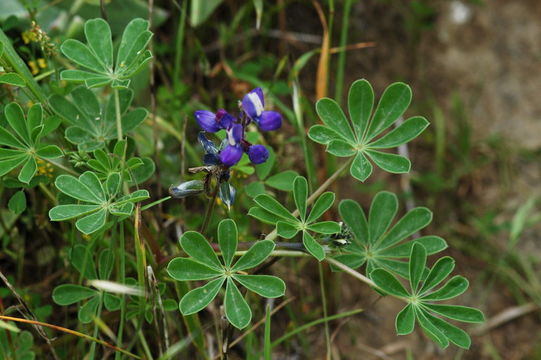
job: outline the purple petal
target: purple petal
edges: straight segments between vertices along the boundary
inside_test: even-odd
[[[282,123],[282,119],[281,115],[277,112],[271,111],[264,111],[260,116],[258,124],[261,130],[268,131],[275,130],[280,128]]]
[[[268,158],[269,157],[269,153],[265,146],[261,145],[254,145],[249,147],[248,152],[249,159],[250,159],[252,163],[256,164],[260,164],[265,162]]]
[[[225,109],[219,109],[217,113],[216,114],[216,120],[219,124],[219,126],[223,129],[228,129],[231,127],[235,120],[235,118],[224,110]]]
[[[204,110],[199,110],[194,113],[194,115],[200,127],[205,131],[214,133],[220,130],[219,124],[216,120],[216,115],[210,111]]]
[[[238,124],[233,124],[232,126],[227,132],[228,141],[229,145],[236,145],[240,143],[243,137],[243,132],[244,130],[242,125]]]
[[[261,88],[256,88],[251,91],[243,97],[242,106],[247,115],[252,119],[255,119],[259,117],[263,111],[264,107],[264,100],[263,93]]]
[[[232,166],[239,162],[242,156],[243,152],[240,146],[230,146],[230,145],[221,151],[220,155],[220,159],[222,163],[226,166]]]
[[[264,108],[265,103],[264,102],[264,97],[262,89],[259,87],[258,87],[254,89],[249,93],[255,93],[259,98]]]

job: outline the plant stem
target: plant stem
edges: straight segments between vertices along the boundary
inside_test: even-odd
[[[311,327],[319,324],[323,322],[339,319],[345,317],[351,316],[359,313],[363,311],[363,309],[355,309],[355,310],[344,312],[338,314],[332,315],[326,318],[321,318],[303,325],[287,333],[272,343],[272,347],[275,347],[293,336]]]
[[[320,282],[320,290],[321,294],[322,304],[324,319],[326,319],[324,323],[325,328],[326,350],[327,351],[326,358],[327,360],[331,360],[331,342],[330,337],[329,324],[327,318],[328,318],[327,307],[327,301],[326,297],[324,279],[323,268],[321,262],[318,262],[318,266]]]
[[[117,138],[120,142],[123,138],[122,129],[122,125],[120,107],[119,92],[117,88],[116,88],[112,91],[114,91],[115,108],[116,122],[117,134]]]
[[[339,268],[343,271],[372,287],[379,288],[372,280],[356,271],[351,268],[332,258],[325,258],[325,261]]]
[[[309,146],[306,140],[306,134],[301,103],[301,94],[300,87],[298,83],[298,78],[293,83],[293,104],[297,128],[297,130],[301,140],[301,145],[303,152],[309,187],[309,190],[312,190],[316,180],[314,157],[310,154],[314,151],[310,151]]]
[[[97,312],[96,315],[97,318],[101,317],[102,308],[103,304],[103,292],[100,292],[100,299]],[[92,360],[94,359],[96,344],[96,342],[92,342],[89,354],[89,359]],[[99,328],[97,323],[95,322],[94,326],[93,337],[93,338],[97,338]]]
[[[80,174],[73,170],[59,163],[53,161],[49,159],[41,158],[39,159],[46,161],[52,165],[72,175],[76,176],[80,175]]]
[[[119,226],[119,275],[119,282],[124,285],[125,282],[125,248],[124,227],[124,223],[120,221]],[[126,301],[124,293],[121,300],[120,315],[120,321],[118,330],[117,335],[117,343],[122,345],[123,331],[125,322],[126,310]],[[115,360],[120,360],[121,358],[119,353],[115,353]]]
[[[293,257],[310,257],[313,256],[306,252],[302,251],[282,250],[275,250],[270,253],[270,256],[274,256]],[[249,251],[236,251],[234,256],[241,256],[248,252]],[[221,253],[217,253],[218,256]]]
[[[207,229],[209,223],[211,218],[216,201],[216,198],[218,193],[219,187],[219,183],[217,182],[214,190],[207,204],[207,207],[205,215],[202,226],[201,225],[200,233],[204,234]]]
[[[2,57],[10,68],[24,79],[26,86],[24,89],[27,94],[36,101],[41,103],[45,106],[47,103],[47,98],[29,70],[25,62],[20,57],[14,49],[10,40],[0,28],[0,42],[3,46],[3,52]]]
[[[307,200],[307,205],[310,205],[330,186],[351,163],[355,157],[352,157],[347,161],[328,178],[316,191],[312,193],[310,197]],[[265,237],[265,240],[273,240],[277,237],[277,233],[276,229],[275,229]],[[295,210],[293,213],[294,216],[298,216],[299,214],[298,210]]]
[[[342,98],[344,82],[344,74],[346,59],[346,52],[347,52],[345,48],[347,43],[349,26],[349,20],[352,4],[352,0],[345,0],[343,10],[342,23],[340,35],[340,41],[339,45],[342,50],[338,56],[338,60],[336,78],[335,99],[340,105],[342,102]]]
[[[174,90],[177,91],[180,80],[181,74],[181,64],[183,52],[183,43],[184,35],[186,20],[186,7],[187,1],[183,1],[182,6],[180,9],[180,14],[178,27],[176,39],[175,44],[175,56],[174,65],[173,78]]]

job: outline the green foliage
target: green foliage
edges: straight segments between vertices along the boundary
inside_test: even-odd
[[[0,74],[0,84],[5,84],[14,86],[23,87],[25,86],[25,82],[23,78],[16,73],[11,72],[9,73]],[[3,52],[3,43],[0,42],[0,57],[2,56]],[[2,71],[2,69],[0,66],[0,71]]]
[[[37,160],[42,159],[46,160],[61,157],[63,154],[61,149],[55,145],[41,144],[41,138],[51,132],[58,124],[53,118],[49,117],[44,122],[42,108],[40,104],[36,104],[31,107],[28,112],[27,117],[25,117],[22,109],[17,103],[11,103],[6,106],[4,110],[10,132],[5,128],[0,128],[0,149],[0,177],[23,165],[18,175],[18,180],[28,185],[37,172]]]
[[[27,205],[26,202],[26,197],[24,191],[20,190],[15,193],[10,199],[8,203],[8,207],[12,212],[16,214],[20,214],[25,210]]]
[[[374,269],[382,268],[395,273],[405,278],[409,277],[408,260],[411,249],[417,242],[426,248],[429,255],[435,254],[447,248],[446,242],[438,236],[423,236],[415,239],[405,240],[425,227],[432,221],[432,212],[426,208],[420,207],[411,210],[400,219],[393,227],[389,228],[398,211],[398,200],[395,194],[383,190],[375,196],[371,205],[368,220],[361,206],[353,200],[342,200],[339,206],[340,216],[351,232],[351,244],[341,248],[341,254],[334,258],[354,269],[366,264],[366,274],[371,274]]]
[[[87,44],[74,39],[68,39],[61,46],[62,53],[73,62],[86,70],[64,70],[61,74],[61,80],[80,82],[84,82],[87,87],[92,88],[105,86],[111,84],[112,88],[128,87],[131,77],[144,67],[152,58],[150,51],[145,49],[152,36],[149,27],[148,21],[141,19],[134,19],[126,27],[122,36],[115,61],[113,61],[113,46],[109,24],[100,18],[87,21],[84,27]]]
[[[454,276],[439,288],[434,289],[447,278],[454,268],[454,260],[449,257],[440,258],[426,275],[425,271],[427,255],[427,251],[422,243],[415,243],[411,248],[409,259],[409,283],[411,291],[410,293],[393,274],[382,268],[374,269],[370,275],[376,285],[386,293],[406,300],[408,304],[400,312],[396,318],[396,330],[399,335],[405,335],[410,333],[414,330],[415,322],[419,324],[427,336],[443,348],[447,347],[450,342],[462,348],[468,349],[472,341],[466,332],[444,320],[440,317],[445,317],[453,320],[470,323],[484,322],[484,316],[482,312],[474,308],[463,306],[443,304],[436,304],[435,302],[453,299],[466,291],[469,285],[468,280],[461,276]]]
[[[28,331],[21,331],[17,333],[12,333],[8,336],[7,332],[2,330],[0,333],[0,354],[5,355],[6,359],[21,360],[32,360],[36,359],[36,354],[32,350],[34,339],[32,333]]]
[[[355,157],[350,168],[351,175],[360,181],[364,181],[371,175],[373,167],[368,159],[372,160],[379,168],[391,173],[408,173],[411,166],[410,160],[402,156],[380,151],[382,149],[390,149],[410,141],[416,137],[428,126],[428,122],[425,118],[417,116],[407,119],[403,124],[377,139],[375,139],[397,121],[403,114],[409,106],[412,95],[410,87],[403,83],[394,83],[386,88],[373,114],[374,92],[369,82],[363,79],[354,82],[349,90],[348,108],[351,121],[348,121],[343,111],[335,100],[327,98],[320,99],[316,105],[317,112],[324,125],[313,125],[309,131],[309,137],[314,141],[327,146],[327,152],[339,157]]]
[[[130,216],[133,211],[135,203],[149,198],[149,194],[147,190],[138,190],[134,192],[123,196],[119,196],[121,184],[121,175],[118,173],[111,173],[107,178],[105,182],[101,181],[94,172],[87,171],[77,178],[71,175],[60,175],[55,182],[55,186],[64,194],[73,199],[73,203],[67,204],[57,205],[49,211],[49,218],[53,221],[62,221],[76,218],[80,218],[76,223],[77,229],[85,234],[90,234],[99,230],[105,226],[108,214],[118,217]]]
[[[53,95],[49,100],[52,109],[59,116],[70,125],[65,131],[65,138],[71,143],[76,145],[80,151],[91,151],[102,148],[106,145],[107,142],[117,138],[115,106],[114,94],[112,93],[105,104],[101,105],[97,97],[94,92],[84,87],[77,87],[71,93],[71,101],[58,95]],[[133,110],[129,110],[131,104],[133,99],[133,90],[124,88],[119,90],[119,101],[122,129],[122,133],[125,134],[136,129],[145,119],[148,113],[144,108],[138,108]]]
[[[186,20],[195,28],[209,19],[222,0],[183,2],[174,49],[174,65],[167,62],[173,55],[165,44],[153,44],[161,60],[155,64],[151,91],[157,90],[152,126],[141,126],[150,112],[136,107],[134,99],[148,95],[148,79],[133,78],[153,58],[147,47],[152,36],[148,20],[132,19],[122,32],[122,25],[95,18],[84,23],[85,43],[68,38],[59,49],[67,61],[56,51],[57,33],[50,39],[37,0],[25,5],[32,21],[31,30],[24,19],[23,42],[6,38],[9,19],[2,20],[0,35],[0,85],[6,93],[0,135],[0,175],[7,203],[0,230],[5,257],[26,264],[25,249],[39,249],[37,264],[63,264],[46,252],[56,253],[53,246],[26,245],[19,237],[42,230],[66,251],[74,274],[61,275],[65,283],[53,288],[52,301],[59,306],[76,305],[79,323],[94,325],[94,338],[99,338],[99,330],[117,329],[116,337],[110,336],[119,347],[134,348],[150,359],[158,349],[163,358],[173,358],[192,341],[206,358],[204,336],[207,331],[196,315],[220,295],[227,320],[236,329],[245,329],[252,321],[251,292],[268,299],[284,296],[286,283],[276,276],[260,275],[260,265],[274,255],[306,256],[298,252],[274,248],[303,249],[319,261],[326,260],[381,292],[408,302],[395,319],[398,335],[410,334],[417,323],[439,346],[446,347],[450,342],[467,349],[472,343],[467,333],[442,318],[466,322],[483,322],[483,314],[474,308],[437,303],[455,298],[467,290],[468,280],[458,275],[444,282],[454,268],[454,259],[443,256],[429,270],[426,256],[440,252],[448,246],[440,236],[413,237],[433,220],[431,211],[423,207],[415,208],[397,220],[398,196],[384,191],[374,197],[368,216],[354,200],[340,201],[339,210],[343,223],[319,220],[334,205],[335,193],[324,191],[339,177],[341,169],[328,179],[317,179],[305,135],[304,120],[319,116],[323,124],[312,126],[308,134],[313,141],[325,145],[330,155],[351,158],[350,175],[363,182],[373,173],[373,164],[390,173],[407,173],[411,166],[409,159],[386,151],[412,141],[429,125],[426,119],[416,115],[392,129],[407,110],[412,96],[409,86],[400,82],[389,85],[375,107],[374,91],[366,79],[353,82],[348,95],[349,120],[335,99],[319,99],[314,112],[308,108],[297,73],[322,49],[313,50],[300,57],[285,77],[289,56],[277,59],[274,55],[235,62],[227,46],[246,19],[261,26],[264,1],[254,0],[237,7],[231,23],[217,25],[220,67],[211,68],[216,45],[202,42],[206,31],[190,32],[190,49],[184,49]],[[290,133],[262,133],[250,130],[239,142],[229,131],[219,131],[220,147],[206,146],[203,162],[193,147],[191,123],[185,118],[204,101],[216,101],[216,108],[229,107],[230,97],[219,89],[241,89],[246,83],[266,89],[268,104],[254,92],[250,100],[259,118],[248,119],[241,100],[239,122],[254,129],[264,129],[265,117],[260,108],[278,110],[295,127],[298,136],[287,139]],[[246,153],[237,164],[229,168],[220,162],[219,152],[228,144],[249,153],[254,143],[277,144],[289,154],[291,146],[301,143],[306,169],[288,169],[268,145],[268,161],[252,166]],[[197,173],[177,187],[179,194],[216,192],[228,209],[215,210],[213,197],[204,211],[195,198],[167,203],[171,196],[153,200],[141,217],[138,210],[133,223],[135,204],[151,197],[146,189],[129,190],[151,178],[156,169],[155,161],[162,166],[152,186],[158,195],[182,173]],[[271,301],[267,306],[263,342],[254,340],[246,346],[246,356],[272,358],[272,348],[312,326],[359,313],[360,309],[327,316],[295,327],[271,342],[271,329]],[[0,321],[0,357],[33,359],[31,334]],[[239,251],[239,225],[243,238],[254,235],[244,204],[255,201],[248,215],[275,228],[265,239],[254,242],[246,251]],[[511,225],[510,249],[523,231],[530,223],[535,203],[533,199],[522,207]],[[171,259],[165,272],[157,270],[170,255],[167,240],[171,233],[164,224],[173,224],[184,232],[179,243],[186,256]],[[77,34],[76,12],[82,7],[98,11],[99,0],[82,1],[69,9],[70,29],[67,38]],[[205,91],[201,84],[219,76],[222,69],[231,80],[239,81]],[[49,209],[50,221],[77,220],[68,226],[48,226],[43,222],[42,209]],[[217,244],[210,243],[205,229],[218,223]],[[292,211],[270,194],[275,192],[296,204]],[[32,75],[26,65],[40,60],[48,64]],[[255,173],[254,180],[237,194],[234,186]],[[277,237],[291,239],[302,233],[302,243],[274,242]],[[113,5],[131,7],[138,4],[146,11],[145,2],[131,0]],[[27,117],[16,102],[6,104],[14,98],[21,104],[29,104]],[[201,233],[191,230],[205,213]],[[292,109],[277,96],[293,96]],[[145,344],[145,338],[154,331],[156,344]],[[366,278],[343,265],[353,268],[365,267]],[[87,358],[96,359],[96,344],[92,344]],[[314,190],[311,196],[303,171],[307,173]],[[68,325],[87,334],[88,326]],[[168,342],[179,334],[181,339],[176,345]],[[223,332],[229,338],[233,329],[228,325]],[[337,101],[342,87],[342,79],[337,84]],[[284,11],[271,5],[266,12]],[[49,10],[64,13],[54,3]],[[180,282],[171,286],[167,275]],[[3,328],[13,332],[9,341]],[[201,121],[214,121],[209,113]],[[296,157],[286,163],[303,163]],[[178,316],[182,315],[186,331],[180,324]],[[186,281],[197,281],[191,290]],[[255,332],[246,338],[260,339]],[[62,21],[52,22],[62,30]],[[113,43],[113,34],[123,34]],[[28,206],[30,216],[21,216]],[[348,45],[344,35],[340,47]],[[401,282],[408,280],[410,291]],[[8,290],[0,289],[2,299]],[[138,335],[127,341],[126,336]]]
[[[308,252],[321,262],[325,257],[325,251],[322,245],[317,242],[311,232],[321,234],[334,234],[340,232],[340,226],[337,222],[329,221],[316,222],[334,203],[335,195],[331,192],[326,192],[317,198],[309,213],[307,213],[307,207],[308,185],[304,177],[299,176],[295,178],[293,185],[293,191],[296,207],[300,215],[299,219],[276,200],[270,196],[265,194],[257,196],[254,200],[258,206],[250,209],[248,214],[265,223],[275,225],[278,235],[284,238],[289,239],[293,238],[300,231],[302,232],[303,244]]]
[[[112,311],[119,310],[121,301],[118,296],[84,286],[75,284],[62,284],[55,288],[52,295],[53,301],[57,304],[63,306],[71,305],[82,301],[87,300],[85,304],[79,307],[78,314],[78,318],[81,323],[90,323],[97,315],[99,307],[103,304],[107,310]],[[96,279],[107,280],[111,274],[114,263],[114,253],[109,249],[103,249],[99,256],[98,269],[96,273],[96,266],[93,257],[88,248],[79,244],[72,249],[70,259],[71,264],[76,268],[83,278],[90,280]]]
[[[267,148],[269,152],[269,157],[266,162],[255,166],[255,171],[259,181],[254,181],[246,186],[246,192],[251,198],[266,193],[265,186],[266,185],[272,188],[283,191],[291,191],[294,180],[299,174],[293,170],[286,170],[276,174],[269,176],[276,162],[276,156],[272,148]]]
[[[283,296],[285,289],[285,285],[283,281],[275,276],[246,274],[246,270],[256,267],[269,257],[275,246],[273,242],[268,240],[258,241],[233,264],[233,260],[238,244],[238,230],[234,221],[227,219],[221,221],[218,227],[218,241],[223,259],[222,263],[218,258],[212,247],[202,235],[193,231],[186,232],[179,241],[183,250],[191,257],[187,258],[178,257],[170,261],[167,268],[168,274],[177,281],[210,280],[207,284],[192,290],[183,296],[179,304],[180,312],[184,315],[194,314],[205,308],[217,295],[225,282],[226,286],[224,300],[225,313],[229,322],[237,328],[242,329],[249,325],[252,315],[250,308],[240,291],[236,283],[241,285],[263,297],[272,298]]]

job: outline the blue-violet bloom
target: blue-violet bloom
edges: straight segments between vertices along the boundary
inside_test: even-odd
[[[261,145],[257,144],[259,145],[253,145],[248,148],[248,155],[251,162],[255,164],[259,164],[263,163],[268,159],[269,155],[269,153],[265,146]]]
[[[206,110],[201,110],[195,111],[194,115],[200,127],[205,131],[213,133],[223,129],[229,129],[234,122],[235,118],[231,115],[227,113],[224,109],[219,109],[216,113]]]
[[[244,96],[242,102],[242,107],[247,116],[259,126],[261,130],[268,131],[279,129],[281,127],[282,121],[281,115],[277,112],[264,110],[264,98],[262,90],[260,87],[254,89]]]
[[[233,124],[230,129],[227,130],[227,145],[220,153],[220,159],[222,163],[226,166],[232,166],[239,162],[241,158],[244,151],[242,147],[243,134],[244,130],[242,124]]]

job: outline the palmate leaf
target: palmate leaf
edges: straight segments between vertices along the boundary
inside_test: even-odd
[[[112,155],[101,149],[97,149],[93,153],[94,158],[90,158],[87,162],[88,167],[95,172],[100,180],[106,180],[111,173],[119,173],[124,170],[123,178],[127,181],[130,186],[142,183],[152,176],[155,170],[155,165],[151,158],[143,157],[145,158],[132,157],[126,153],[127,144],[126,139],[115,143],[114,149]]]
[[[5,147],[0,148],[0,177],[6,174],[21,166],[18,176],[18,180],[22,183],[28,185],[34,177],[37,171],[37,159],[54,159],[62,156],[62,150],[55,145],[48,145],[40,143],[41,138],[44,134],[43,111],[40,104],[35,104],[29,109],[26,117],[21,107],[16,103],[9,103],[4,109],[5,116],[8,124],[8,129],[0,128],[0,145]]]
[[[455,276],[434,292],[430,290],[442,283],[452,270],[454,263],[447,257],[442,258],[435,263],[428,275],[423,279],[425,268],[427,253],[423,245],[417,243],[412,246],[409,262],[409,285],[412,292],[408,292],[402,284],[395,276],[385,269],[376,269],[371,272],[370,276],[379,289],[385,293],[404,299],[409,303],[399,313],[396,318],[396,330],[399,335],[405,335],[412,332],[417,321],[427,336],[444,348],[451,342],[460,347],[468,349],[471,344],[471,340],[467,333],[455,326],[440,318],[440,316],[462,322],[475,323],[484,322],[484,313],[472,307],[444,304],[438,304],[433,302],[449,300],[461,295],[468,288],[468,281],[461,276]]]
[[[369,160],[385,171],[392,173],[404,173],[409,172],[411,164],[408,158],[379,150],[394,148],[412,140],[420,134],[428,125],[428,121],[422,117],[418,116],[408,119],[399,126],[381,137],[377,138],[402,116],[410,104],[412,95],[409,86],[400,82],[389,85],[385,90],[373,114],[374,92],[368,81],[362,79],[354,82],[350,89],[348,97],[348,108],[351,122],[349,121],[337,102],[328,98],[320,99],[316,104],[316,110],[324,125],[315,125],[310,128],[308,135],[313,141],[327,146],[327,151],[335,156],[342,157],[348,157],[355,156],[350,168],[351,175],[361,181],[365,181],[372,173],[373,167]]]
[[[448,248],[445,240],[436,236],[425,236],[414,239],[408,240],[409,237],[427,226],[432,221],[432,214],[427,208],[421,207],[414,208],[403,216],[395,225],[390,227],[398,211],[398,200],[395,194],[383,190],[374,197],[369,212],[368,219],[360,205],[352,200],[343,200],[339,206],[340,216],[351,232],[351,244],[341,247],[341,253],[335,259],[353,268],[366,265],[366,274],[370,275],[374,269],[383,268],[405,278],[409,278],[408,262],[402,261],[410,257],[411,251],[415,244],[421,244],[429,256]]]
[[[110,95],[106,103],[102,105],[93,91],[90,90],[85,87],[77,87],[70,93],[72,100],[56,95],[51,96],[49,100],[51,107],[55,113],[70,125],[65,132],[66,139],[72,143],[77,145],[79,150],[84,151],[93,151],[105,147],[108,141],[112,140],[117,138],[116,120],[114,94]],[[144,121],[148,114],[147,110],[143,108],[139,108],[129,111],[129,107],[133,99],[133,91],[129,89],[125,88],[119,90],[119,100],[122,129],[124,134],[134,130]]]
[[[110,28],[107,22],[99,18],[86,21],[84,30],[87,44],[73,39],[66,40],[61,46],[62,53],[70,60],[85,70],[64,70],[61,74],[61,79],[66,81],[83,82],[89,88],[100,87],[110,84],[114,87],[127,87],[131,77],[139,71],[152,57],[151,53],[145,49],[152,36],[148,21],[141,19],[134,19],[127,25],[122,36],[116,59],[115,65],[113,67],[113,48]]]
[[[297,210],[300,215],[300,220],[296,216],[276,200],[270,196],[266,194],[256,196],[254,200],[258,206],[250,209],[248,214],[253,217],[265,223],[271,224],[276,226],[277,234],[283,238],[290,239],[294,237],[300,232],[302,232],[303,245],[307,251],[320,261],[325,258],[325,250],[309,232],[327,235],[338,233],[342,230],[338,223],[331,221],[315,222],[333,205],[335,198],[334,193],[328,192],[324,193],[317,198],[312,208],[308,211],[307,203],[308,193],[308,185],[306,179],[301,176],[297,176],[293,183],[293,190],[294,200]]]
[[[55,184],[59,191],[73,199],[83,202],[75,204],[61,204],[54,207],[49,211],[49,218],[53,221],[63,221],[75,218],[79,218],[75,224],[78,230],[85,234],[91,234],[103,228],[106,224],[108,215],[119,216],[129,216],[133,211],[135,203],[149,198],[149,194],[147,190],[139,190],[127,195],[119,197],[118,191],[120,185],[119,174],[113,172],[104,183],[94,172],[87,171],[77,178],[71,175],[61,175],[56,179]]]
[[[56,287],[53,292],[53,301],[59,305],[69,305],[87,299],[87,302],[79,306],[78,314],[78,318],[81,323],[89,323],[93,321],[102,302],[108,311],[115,311],[120,309],[120,298],[112,294],[79,285],[71,284],[64,284]],[[94,255],[89,249],[91,245],[85,246],[81,244],[76,244],[71,250],[69,254],[70,262],[85,279],[90,280],[98,279],[97,273],[100,280],[107,280],[112,272],[114,263],[114,255],[113,251],[109,249],[103,249],[99,255],[98,266],[98,273],[95,266]]]
[[[191,231],[184,233],[180,241],[181,247],[191,258],[176,258],[170,261],[167,268],[168,274],[174,279],[179,281],[210,280],[207,284],[192,290],[185,294],[179,303],[179,310],[184,315],[193,314],[205,308],[218,294],[224,283],[226,283],[224,306],[227,319],[234,326],[240,329],[246,327],[251,321],[251,311],[243,296],[237,286],[236,282],[244,286],[249,290],[265,297],[279,297],[285,294],[285,283],[280,279],[274,276],[262,275],[247,275],[245,271],[259,265],[269,257],[275,246],[274,242],[269,240],[258,241],[235,262],[233,261],[238,243],[238,231],[235,222],[229,219],[225,219],[218,224],[218,242],[222,257],[223,264],[218,258],[213,248],[201,234]]]

